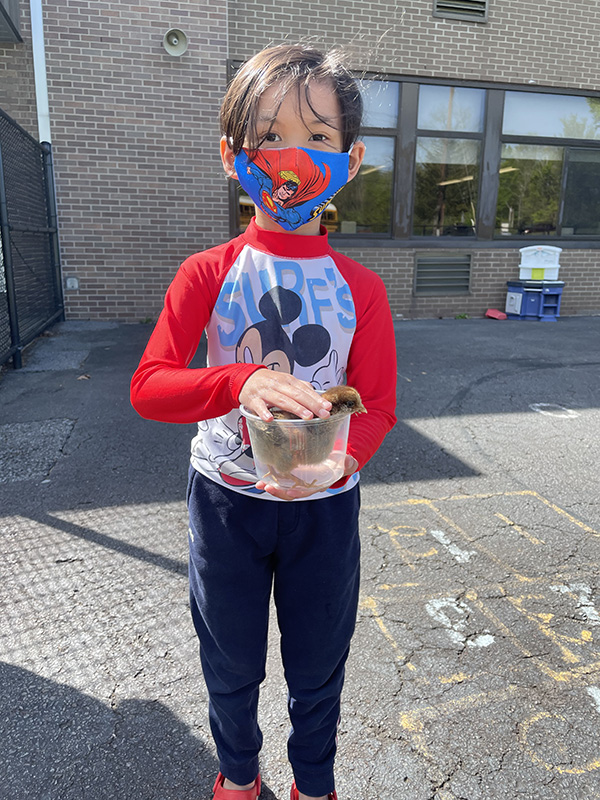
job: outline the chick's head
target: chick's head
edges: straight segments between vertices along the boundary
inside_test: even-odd
[[[363,405],[361,398],[357,390],[350,386],[340,385],[327,390],[323,393],[322,397],[332,403],[331,415],[343,413],[367,413],[367,409]]]

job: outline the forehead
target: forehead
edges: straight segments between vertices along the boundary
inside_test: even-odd
[[[282,100],[282,88],[279,84],[275,84],[266,89],[260,98],[258,105],[258,122],[272,122],[283,117],[293,116],[301,119],[306,122],[318,121],[320,117],[325,119],[331,124],[338,128],[341,115],[340,103],[332,83],[328,81],[311,81],[306,87],[302,84],[292,86],[285,94]]]

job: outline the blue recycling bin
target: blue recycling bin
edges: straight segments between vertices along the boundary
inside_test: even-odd
[[[509,319],[547,321],[556,321],[559,316],[564,281],[543,281],[521,280],[507,282],[507,295],[505,312]]]

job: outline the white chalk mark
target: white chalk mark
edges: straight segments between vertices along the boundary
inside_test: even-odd
[[[488,647],[496,640],[490,633],[480,634],[468,639],[467,628],[468,618],[473,612],[467,604],[455,598],[446,597],[432,599],[426,605],[426,610],[432,619],[446,628],[450,639],[456,644],[462,647],[466,645],[470,647]],[[452,619],[450,612],[454,616],[458,615],[459,619]]]
[[[551,590],[558,593],[571,595],[577,602],[577,608],[581,610],[582,614],[590,625],[600,625],[600,615],[597,610],[592,599],[592,591],[591,587],[583,583],[570,583],[568,584],[554,585],[550,586]]]
[[[494,636],[490,634],[481,634],[474,638],[469,640],[468,643],[469,646],[478,647],[486,647],[491,645],[495,640]]]
[[[453,543],[444,531],[438,530],[431,530],[430,533],[438,542],[444,546],[459,563],[466,563],[470,560],[472,556],[477,555],[476,551],[467,551],[463,550]]]
[[[596,710],[600,715],[600,688],[596,686],[591,686],[586,688],[587,693],[591,696],[596,708]]]
[[[544,403],[529,404],[529,408],[534,411],[545,415],[549,415],[554,417],[567,418],[575,418],[579,416],[579,413],[558,404]]]

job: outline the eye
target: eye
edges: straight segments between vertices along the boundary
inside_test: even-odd
[[[262,138],[262,142],[275,142],[280,141],[280,139],[279,135],[272,131],[268,131]]]
[[[328,138],[326,134],[320,133],[315,133],[310,136],[310,140],[313,141],[322,142],[326,142]]]

